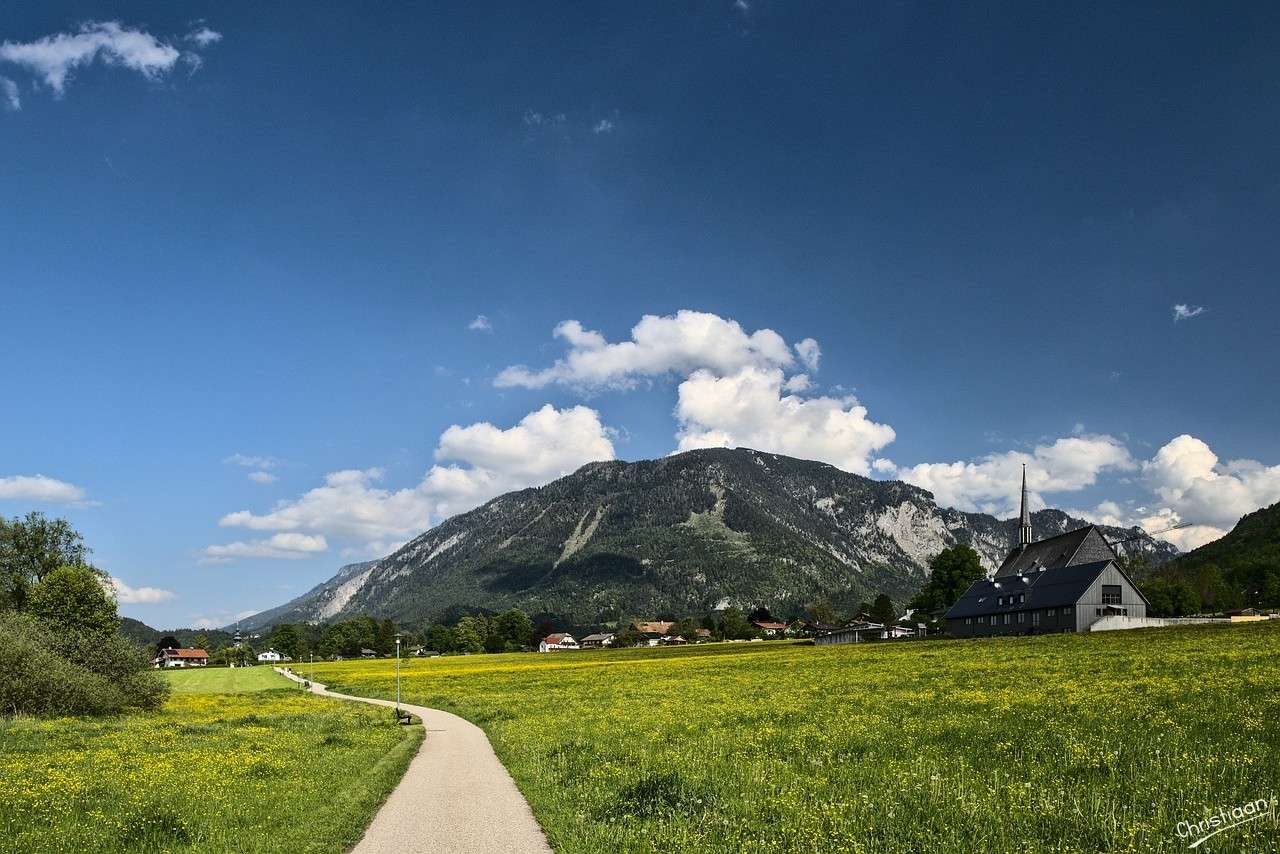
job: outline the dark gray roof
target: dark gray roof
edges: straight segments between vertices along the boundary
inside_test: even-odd
[[[1016,548],[1008,555],[996,573],[996,577],[1022,574],[1038,568],[1050,569],[1076,563],[1089,562],[1117,557],[1114,550],[1108,545],[1105,538],[1095,526],[1090,525],[1066,533],[1028,544],[1025,548]]]
[[[1105,560],[1091,563],[1057,567],[1027,574],[980,580],[974,583],[946,613],[946,619],[952,619],[1034,609],[1051,608],[1074,605],[1101,574],[1113,561]],[[1020,594],[1024,601],[1017,601]]]

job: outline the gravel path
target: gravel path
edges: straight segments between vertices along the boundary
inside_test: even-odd
[[[402,778],[353,850],[354,854],[505,854],[551,854],[551,850],[526,801],[496,756],[483,730],[461,718],[443,711],[402,703],[401,707],[423,720],[428,735]],[[393,707],[395,702],[329,692],[323,684],[311,683],[311,692],[325,696]],[[282,674],[301,683],[305,680],[278,667]]]

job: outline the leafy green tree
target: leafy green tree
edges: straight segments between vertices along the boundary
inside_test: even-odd
[[[618,649],[635,647],[647,643],[647,638],[631,624],[629,622],[625,627],[615,634],[612,644],[612,648]]]
[[[389,655],[394,654],[396,629],[392,620],[385,618],[377,624],[376,639],[373,648],[381,655]]]
[[[483,618],[472,616],[465,616],[459,620],[453,631],[455,649],[460,652],[477,653],[483,651],[486,638],[486,628]]]
[[[873,621],[889,627],[897,623],[897,614],[891,599],[886,593],[880,593],[876,598],[871,608],[870,615]]]
[[[749,639],[757,636],[757,632],[740,610],[735,607],[729,607],[724,610],[721,616],[720,628],[721,634],[726,640],[743,639]]]
[[[112,635],[118,632],[120,623],[114,599],[107,593],[102,575],[88,566],[62,566],[45,575],[29,592],[25,610],[59,633],[81,633],[99,637]]]
[[[303,643],[301,634],[296,626],[291,624],[282,624],[274,627],[268,638],[268,645],[283,655],[299,661],[303,655]]]
[[[978,553],[968,545],[961,544],[943,550],[930,561],[931,574],[929,580],[911,601],[909,607],[929,613],[947,609],[956,602],[973,583],[986,576]]]
[[[840,617],[827,597],[822,597],[806,606],[806,615],[809,621],[819,624],[834,625],[840,623]]]
[[[0,607],[23,608],[31,588],[61,566],[86,566],[89,549],[84,545],[83,538],[65,519],[48,519],[40,512],[31,512],[25,518],[0,519]]]
[[[442,624],[435,624],[430,629],[427,636],[427,643],[430,648],[441,653],[446,653],[454,651],[455,647],[453,633],[449,627]]]
[[[690,617],[685,617],[675,622],[668,631],[668,635],[680,637],[691,643],[698,641],[698,631],[701,627],[699,621]]]
[[[531,618],[523,611],[517,608],[513,608],[497,616],[494,621],[495,632],[502,640],[506,650],[515,651],[531,644],[534,627]]]
[[[1200,612],[1203,606],[1199,594],[1186,580],[1179,578],[1150,578],[1142,583],[1141,590],[1151,604],[1151,616],[1170,617],[1184,616]]]

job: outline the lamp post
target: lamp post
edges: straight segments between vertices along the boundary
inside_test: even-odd
[[[401,698],[400,683],[400,655],[402,636],[398,631],[395,636],[396,650],[396,708],[397,720],[400,716],[400,702]]]

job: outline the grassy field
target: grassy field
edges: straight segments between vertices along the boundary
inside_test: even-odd
[[[255,667],[170,669],[163,672],[174,693],[211,693],[228,694],[243,693],[280,688],[291,688],[296,690],[298,686],[268,666]]]
[[[1135,852],[1187,850],[1176,824],[1280,792],[1280,623],[1170,629],[1013,639],[822,647],[781,644],[727,644],[686,649],[462,657],[406,662],[402,687],[407,700],[456,711],[483,726],[559,852],[790,852]],[[316,678],[338,689],[387,697],[394,692],[394,661],[316,664]],[[1219,834],[1197,850],[1280,852],[1280,830],[1268,819]]]
[[[265,666],[256,668],[171,671],[165,675],[176,689],[162,711],[108,719],[0,719],[0,851],[27,854],[109,852],[341,852],[359,838],[379,804],[398,781],[422,737],[422,729],[397,727],[383,710],[309,695]]]

